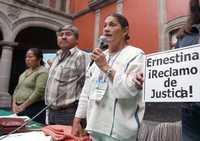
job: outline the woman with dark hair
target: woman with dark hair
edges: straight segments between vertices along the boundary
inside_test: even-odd
[[[178,40],[176,46],[176,48],[180,48],[200,43],[200,1],[198,0],[190,0],[189,6],[190,8],[190,13],[189,17],[185,26],[181,29],[180,30],[177,35]],[[196,103],[183,103],[182,108],[182,141],[200,141],[200,126],[199,122],[200,118],[200,103],[194,102]]]
[[[27,69],[20,75],[19,80],[14,92],[13,97],[12,108],[13,112],[20,116],[27,116],[31,118],[34,116],[41,110],[45,107],[44,100],[44,94],[46,83],[48,77],[48,73],[47,69],[42,65],[44,65],[42,52],[38,49],[36,48],[32,48],[27,51],[25,60],[27,67]],[[45,123],[45,111],[42,113],[33,120],[41,123]]]
[[[142,94],[141,87],[137,87],[137,83],[135,80],[135,76],[137,72],[142,71],[142,66],[144,57],[144,53],[141,49],[128,45],[127,41],[129,38],[128,32],[129,26],[127,19],[123,16],[119,14],[112,14],[105,18],[103,32],[103,36],[105,36],[108,46],[107,50],[103,51],[99,48],[94,48],[91,58],[94,62],[88,70],[86,75],[86,79],[81,95],[75,117],[73,125],[72,134],[79,136],[80,126],[80,121],[83,117],[87,119],[87,124],[86,129],[91,136],[93,141],[136,141],[138,130],[141,121],[143,117],[144,111],[144,104],[142,100],[143,95]]]
[[[190,13],[186,23],[179,31],[177,35],[178,41],[178,45],[177,43],[176,48],[182,47],[179,44],[179,42],[183,42],[183,41],[187,40],[188,36],[190,37],[188,38],[196,36],[195,37],[197,38],[199,33],[198,32],[198,27],[197,27],[200,23],[200,7],[199,2],[200,4],[199,0],[190,0],[189,5],[189,7]],[[193,44],[197,44],[198,43],[197,41],[192,43],[186,43],[188,44],[183,46],[185,46]],[[186,36],[186,39],[183,38]]]

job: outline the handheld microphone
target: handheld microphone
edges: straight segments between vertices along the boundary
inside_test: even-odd
[[[99,38],[98,43],[98,47],[103,51],[107,49],[108,49],[108,45],[107,40],[105,36],[101,35]]]
[[[104,50],[108,49],[108,45],[107,40],[105,36],[101,35],[98,40],[98,44],[97,47],[101,49],[102,51],[106,51]],[[94,60],[92,60],[89,65],[90,68],[94,62]]]

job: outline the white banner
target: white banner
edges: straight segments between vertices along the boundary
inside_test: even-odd
[[[161,52],[150,54],[146,56],[145,65],[145,71],[144,94],[144,98],[146,102],[200,102],[200,44],[195,45],[179,49],[177,49]]]

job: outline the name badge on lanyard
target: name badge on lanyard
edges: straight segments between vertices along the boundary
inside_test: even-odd
[[[102,99],[105,94],[107,90],[108,85],[108,81],[104,80],[96,80],[95,89],[90,98],[90,99],[98,101],[102,100]]]

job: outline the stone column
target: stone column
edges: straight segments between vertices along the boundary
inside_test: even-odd
[[[166,17],[167,19],[166,10],[167,12],[166,7],[166,0],[159,0],[158,3],[158,12],[159,16],[158,14],[159,31],[159,37],[158,42],[159,40],[159,45],[160,51],[162,51],[166,50],[165,44],[166,40],[165,34],[166,26]]]
[[[118,13],[123,14],[123,0],[117,0],[116,11]]]
[[[9,88],[9,84],[11,68],[12,63],[13,47],[17,45],[17,43],[13,42],[4,41],[0,41],[0,45],[2,48],[2,52],[0,62],[0,108],[7,108],[11,107],[11,96],[8,92]]]
[[[98,43],[99,34],[100,22],[100,14],[101,10],[99,9],[98,8],[95,12],[95,25],[94,34],[94,38],[93,47],[97,47]]]

